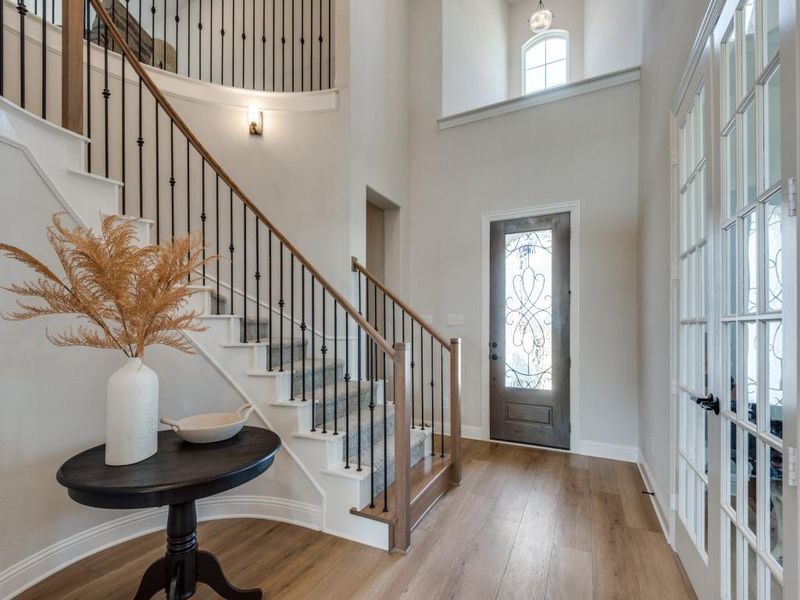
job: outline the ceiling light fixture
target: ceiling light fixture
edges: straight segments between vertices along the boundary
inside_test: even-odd
[[[544,6],[543,1],[540,0],[537,10],[532,15],[529,20],[529,26],[531,31],[535,34],[541,33],[548,30],[552,26],[554,15],[552,11]]]

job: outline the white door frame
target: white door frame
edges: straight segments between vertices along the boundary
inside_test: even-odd
[[[482,254],[481,367],[481,439],[490,440],[489,352],[490,334],[489,330],[490,318],[490,227],[492,222],[519,218],[534,217],[558,213],[570,213],[570,218],[570,334],[569,350],[571,359],[570,382],[570,452],[577,453],[581,451],[580,437],[579,398],[579,360],[578,353],[580,296],[579,291],[579,274],[580,204],[577,200],[488,213],[482,216]]]

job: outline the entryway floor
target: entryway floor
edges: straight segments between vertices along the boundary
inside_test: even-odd
[[[561,599],[677,600],[694,598],[675,557],[664,538],[635,464],[507,445],[464,440],[463,484],[444,495],[412,535],[413,548],[407,556],[395,555],[301,527],[271,521],[240,519],[201,523],[198,534],[201,547],[217,554],[232,582],[242,588],[262,587],[266,598],[348,599],[352,598]],[[163,533],[154,533],[112,548],[68,567],[20,595],[18,599],[130,599],[133,595],[145,567],[163,553]],[[209,589],[200,585],[196,599],[215,598]]]

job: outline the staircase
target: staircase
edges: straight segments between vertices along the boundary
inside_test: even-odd
[[[64,24],[62,44],[65,65],[102,55],[105,75],[101,80],[103,104],[92,106],[92,93],[83,99],[82,86],[65,86],[62,101],[64,126],[83,132],[81,114],[106,116],[104,131],[85,137],[53,125],[20,108],[20,98],[0,98],[0,138],[23,141],[35,154],[77,221],[96,228],[104,215],[115,214],[135,221],[140,244],[150,244],[187,232],[201,235],[210,252],[226,257],[198,273],[190,306],[200,311],[205,332],[185,334],[201,355],[256,407],[251,420],[275,430],[323,493],[322,528],[328,532],[382,548],[404,552],[410,547],[412,530],[449,486],[460,482],[460,343],[445,339],[354,259],[351,266],[359,284],[355,302],[334,288],[233,181],[175,111],[135,55],[99,0],[90,0],[98,21],[93,28],[121,52],[120,56],[87,41],[77,45],[68,39],[75,27]],[[108,102],[127,93],[139,96],[139,127],[108,125]],[[105,149],[106,161],[90,164],[89,146],[99,144]],[[143,117],[155,122],[155,139],[148,139],[142,129]],[[121,164],[107,158],[115,143],[122,144]],[[62,13],[74,12],[83,3],[64,0]],[[146,172],[156,174],[152,183],[143,176],[145,165],[155,165]],[[10,72],[6,53],[0,77]],[[25,32],[20,30],[20,48],[26,48]],[[44,23],[33,31],[48,31]],[[9,6],[1,0],[0,14]]]

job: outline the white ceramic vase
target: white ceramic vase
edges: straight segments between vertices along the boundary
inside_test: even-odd
[[[112,374],[109,378],[107,386],[106,441],[105,461],[107,465],[118,466],[133,464],[149,458],[157,452],[159,386],[157,374],[144,364],[141,358],[129,358],[126,364]]]

